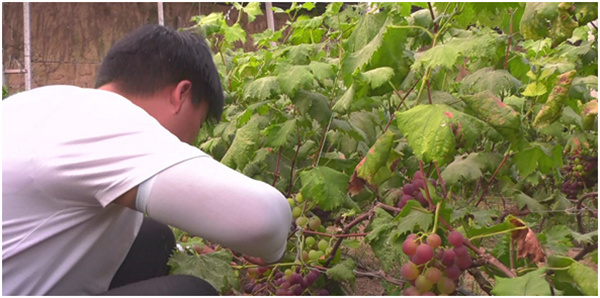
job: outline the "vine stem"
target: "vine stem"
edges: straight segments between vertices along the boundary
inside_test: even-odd
[[[420,80],[420,78],[416,80],[417,81],[413,85],[402,98],[400,103],[399,104],[396,108],[394,112],[391,114],[390,119],[387,124],[384,130],[384,134],[385,133],[394,119],[395,117],[395,112],[399,111],[399,110],[408,96],[414,89],[417,85]],[[394,93],[400,98],[399,92],[394,88]]]
[[[334,238],[343,238],[362,237],[368,235],[368,233],[360,233],[340,234],[332,234],[324,233],[316,231],[302,229],[303,234],[316,235],[317,235]]]
[[[298,140],[296,151],[294,157],[292,161],[290,173],[290,181],[287,193],[287,197],[290,197],[293,188],[294,174],[294,170],[297,159],[301,145],[302,144],[300,130],[299,126],[296,126],[297,130],[297,134]]]
[[[491,184],[500,170],[507,160],[510,155],[510,146],[508,151],[501,162],[498,167],[493,174],[490,180],[486,185],[482,191],[480,198],[475,205],[476,206],[478,206],[483,200],[488,191]]]
[[[272,184],[274,187],[278,179],[279,175],[280,162],[282,157],[283,146],[280,146],[278,156],[275,170],[274,175],[274,180]]]
[[[507,44],[507,49],[506,49],[504,65],[503,66],[504,70],[508,69],[507,68],[508,59],[510,50],[510,46],[512,38],[513,32],[513,18],[515,13],[516,12],[511,9],[510,11],[509,9],[510,17],[510,22],[508,39]]]
[[[327,131],[329,130],[331,123],[333,119],[333,112],[330,117],[329,121],[327,125],[323,130],[320,142],[319,149],[313,161],[313,167],[315,167],[317,166],[324,147],[324,145],[326,138]]]
[[[583,213],[581,209],[582,209],[583,201],[588,198],[598,197],[598,192],[593,192],[582,195],[581,197],[577,202],[576,207],[578,212],[577,213],[577,222],[579,231],[579,233],[584,234],[585,234],[585,229],[583,225],[583,220],[582,215]]]
[[[427,181],[425,175],[423,166],[423,162],[420,160],[419,159],[419,163],[421,174],[421,179],[423,180],[425,192],[426,192],[426,198],[428,201],[429,205],[429,209],[433,209],[434,207],[433,200],[432,202],[431,196],[429,192]]]
[[[365,213],[362,214],[357,217],[352,221],[343,227],[341,235],[342,234],[347,234],[351,228],[355,226],[359,223],[371,217],[373,214],[375,206]],[[329,267],[328,266],[335,256],[344,238],[338,238],[333,247],[331,252],[326,261],[324,265],[325,267]]]
[[[437,164],[438,163],[434,161],[434,165],[436,172],[437,173],[439,182],[442,187],[444,197],[445,199],[448,195],[447,189],[446,189],[444,180],[443,179],[441,173]]]

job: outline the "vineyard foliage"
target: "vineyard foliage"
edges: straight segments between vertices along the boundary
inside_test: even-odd
[[[497,295],[597,295],[597,273],[581,262],[597,263],[597,146],[598,142],[597,103],[598,75],[597,27],[588,23],[597,19],[598,3],[388,3],[349,5],[337,2],[319,10],[313,3],[293,4],[286,10],[275,8],[275,13],[288,15],[290,20],[282,29],[249,35],[241,26],[242,15],[251,21],[263,13],[258,3],[234,4],[240,16],[236,21],[223,12],[192,18],[198,25],[186,29],[197,30],[209,39],[227,98],[222,121],[203,127],[196,145],[224,164],[251,177],[273,185],[288,197],[295,214],[286,256],[263,273],[251,273],[258,266],[242,261],[239,255],[217,247],[217,253],[204,255],[186,249],[171,258],[173,273],[190,273],[206,278],[224,294],[248,293],[270,295],[287,292],[276,279],[288,269],[305,275],[314,270],[321,273],[312,289],[323,289],[332,294],[351,294],[352,283],[362,274],[376,272],[388,294],[405,294],[423,288],[435,293],[485,293]],[[409,235],[416,234],[422,243],[431,233],[441,235],[441,249],[450,247],[448,236],[452,230],[461,233],[472,261],[461,278],[472,276],[479,286],[467,287],[457,279],[455,292],[451,282],[431,287],[422,279],[415,284],[400,274],[400,267],[414,260],[401,250]],[[210,245],[182,232],[178,237],[183,247]],[[373,264],[362,264],[361,255],[352,254],[367,248],[373,252]],[[248,53],[235,46],[252,38],[256,50]],[[433,259],[417,268],[423,275],[426,268],[442,267]],[[309,226],[305,220],[317,218],[320,225]],[[583,252],[577,257],[566,253],[575,249]],[[317,293],[309,288],[303,288],[305,294]]]

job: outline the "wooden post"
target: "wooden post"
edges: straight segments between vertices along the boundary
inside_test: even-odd
[[[25,90],[30,90],[32,81],[31,52],[31,32],[30,27],[31,23],[30,10],[30,2],[23,2],[24,36],[24,53],[25,75]]]
[[[159,25],[164,26],[164,11],[163,2],[158,2],[158,19]]]

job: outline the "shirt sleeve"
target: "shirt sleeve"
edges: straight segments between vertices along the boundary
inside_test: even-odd
[[[225,166],[207,156],[192,159],[179,163],[158,174],[141,187],[150,189],[141,200],[139,208],[146,211],[149,216],[163,223],[177,227],[190,233],[242,253],[261,258],[269,263],[278,261],[284,255],[292,221],[291,208],[284,196],[275,188],[261,181],[254,180]]]

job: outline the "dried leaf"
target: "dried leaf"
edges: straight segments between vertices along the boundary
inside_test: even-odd
[[[517,258],[528,258],[531,262],[535,262],[538,266],[542,266],[546,259],[545,254],[537,237],[532,229],[526,226],[524,222],[519,219],[513,216],[510,220],[512,224],[518,227],[527,227],[523,229],[512,231],[512,240],[517,246]]]
[[[351,178],[348,187],[348,191],[350,195],[350,196],[354,196],[362,192],[364,189],[366,182],[364,179],[360,178],[357,174],[358,170],[366,160],[365,156],[357,165]]]

